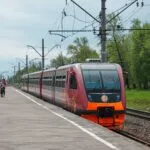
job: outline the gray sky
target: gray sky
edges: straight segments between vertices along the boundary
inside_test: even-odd
[[[13,65],[17,66],[18,61],[21,59],[25,62],[25,55],[28,54],[30,60],[37,58],[41,59],[39,55],[32,49],[25,46],[28,45],[33,45],[41,54],[41,41],[43,37],[45,41],[45,54],[56,44],[60,44],[61,46],[52,50],[46,57],[46,64],[60,52],[66,53],[67,46],[73,42],[76,37],[87,36],[91,47],[98,50],[101,48],[97,46],[98,38],[91,33],[78,33],[73,36],[68,37],[64,42],[60,42],[62,37],[53,35],[49,35],[48,30],[55,29],[61,29],[61,25],[65,29],[80,29],[89,24],[94,20],[91,18],[76,6],[69,0],[66,6],[66,0],[0,0],[0,55],[0,74],[5,71],[8,72],[3,75],[13,74]],[[122,13],[120,16],[122,20],[125,27],[130,27],[132,18],[139,18],[143,22],[150,22],[150,0],[143,0],[145,4],[146,6],[137,8],[135,4]],[[99,14],[101,7],[101,0],[74,0],[83,7],[95,17]],[[115,11],[133,0],[106,0],[106,10],[107,14]],[[64,9],[68,17],[64,17],[62,24],[62,12]],[[99,23],[95,23],[93,26],[98,27]],[[72,33],[64,33],[65,37]],[[74,16],[78,19],[75,19],[70,16]],[[23,61],[20,65],[24,66]],[[86,29],[92,29],[91,25],[90,27]],[[139,0],[139,4],[143,1]]]

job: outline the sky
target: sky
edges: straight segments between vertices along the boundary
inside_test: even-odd
[[[50,30],[67,29],[69,30],[80,29],[92,23],[93,19],[75,5],[69,0],[0,0],[0,64],[0,75],[8,76],[14,74],[14,65],[17,72],[18,66],[18,62],[22,63],[21,64],[21,68],[25,67],[25,58],[27,54],[30,62],[32,62],[36,60],[41,61],[41,56],[33,49],[26,46],[31,44],[41,55],[42,39],[44,39],[45,53],[45,64],[49,64],[49,61],[57,56],[61,51],[65,56],[68,44],[72,44],[76,37],[81,37],[85,36],[88,38],[90,47],[97,50],[99,52],[101,47],[96,44],[99,42],[99,38],[91,32],[92,33],[77,33],[73,35],[70,33],[63,33],[63,36],[69,37],[62,42],[61,41],[62,37],[57,35],[50,35],[48,31]],[[137,18],[143,22],[147,22],[150,23],[150,0],[143,0],[144,4],[144,7],[140,7],[142,0],[138,0],[139,2],[139,7],[136,6],[136,3],[131,6],[120,15],[124,26],[128,28],[131,26],[131,21],[135,18]],[[101,9],[101,0],[73,0],[95,17],[97,17]],[[115,12],[127,4],[135,0],[106,0],[106,14],[110,13]],[[93,27],[97,27],[100,25],[95,20],[93,25],[86,29],[93,29]],[[62,12],[64,12],[68,15],[62,18]],[[56,44],[60,46],[53,48]]]

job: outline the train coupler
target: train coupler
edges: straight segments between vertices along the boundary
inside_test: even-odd
[[[97,113],[98,123],[99,125],[99,119],[102,118],[108,118],[112,117],[113,119],[113,125],[115,123],[114,118],[114,116],[115,112],[114,107],[98,107],[97,109]]]

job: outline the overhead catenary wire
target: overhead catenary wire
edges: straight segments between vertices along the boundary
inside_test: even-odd
[[[93,32],[93,30],[63,30],[63,32],[72,32],[72,34],[68,36],[62,41],[58,43],[58,45],[62,45],[60,44],[69,37],[75,35],[76,33],[83,32]],[[121,28],[123,29],[116,29],[114,30],[121,31],[150,31],[150,29],[149,28],[145,29],[138,28],[132,29],[134,28],[129,29],[125,28],[127,29],[123,28],[125,29]],[[114,31],[111,29],[106,29],[106,31]],[[100,30],[95,30],[98,31]],[[60,32],[59,30],[58,32]],[[73,33],[73,31],[74,31],[74,32]]]
[[[88,30],[84,30],[87,29],[89,27],[93,26],[93,24],[97,23],[93,21],[91,23],[83,27],[82,29],[78,30],[50,30],[48,31],[55,32],[61,32],[63,34],[65,32],[71,32],[72,34],[65,36],[67,37],[62,40],[61,40],[60,44],[61,43],[69,37],[70,37],[76,34],[76,33],[83,32],[93,32],[93,29]],[[118,16],[123,12],[129,7],[135,3],[135,2],[139,0],[133,0],[135,1],[130,2],[132,3],[126,4],[122,7],[115,11],[113,12],[118,12],[114,17],[107,21],[107,23],[111,22],[114,18]],[[122,31],[120,30],[124,31],[129,30],[127,31],[136,30],[142,30],[140,29],[126,29],[120,28],[122,29],[115,29],[118,30]],[[76,15],[75,14],[74,12],[74,16],[71,16],[77,19]],[[110,29],[106,29],[106,31],[113,31]],[[99,22],[100,22],[99,20],[95,19],[95,16],[94,19],[95,20]],[[96,28],[95,31],[99,31],[99,29],[97,30]],[[74,2],[73,0],[70,1]],[[145,29],[148,30],[150,29]]]
[[[76,16],[70,14],[65,17],[72,17],[76,20],[84,23],[91,23],[91,20],[90,22],[86,21],[80,19]],[[95,20],[92,21],[95,22]]]
[[[83,8],[73,0],[70,1],[72,2],[76,5],[82,10],[86,13],[92,18],[98,22],[100,23],[100,21],[96,18]]]
[[[91,26],[93,26],[93,24],[97,23],[93,21],[88,25],[85,26],[81,29],[85,29]],[[59,43],[61,43],[66,39],[69,37],[70,37],[76,34],[77,33],[73,33],[70,35],[66,36],[66,38],[61,40],[61,42]],[[63,27],[63,20],[64,18],[62,16],[61,23],[61,30]],[[68,4],[66,0],[66,5],[63,10],[64,11],[66,6],[68,5]],[[74,14],[74,18],[76,18],[77,19],[75,15]],[[97,16],[96,19],[94,18],[96,20],[97,20]],[[63,36],[63,31],[62,34]],[[67,16],[67,15],[66,14],[66,16]]]
[[[74,29],[75,23],[75,19],[76,17],[75,12],[76,14],[75,9],[75,5],[73,5],[73,13],[75,17],[74,18],[72,26],[72,29]]]
[[[107,24],[117,17],[118,16],[123,12],[137,1],[139,0],[134,0],[134,1],[127,5],[124,9],[119,12],[109,20],[105,23]]]
[[[122,23],[124,23],[128,21],[129,20],[141,10],[141,7],[137,8],[133,13],[132,11],[132,14],[123,20],[122,19]]]
[[[125,8],[128,4],[126,3],[125,5],[112,12],[113,13],[115,13]]]
[[[108,21],[106,22],[109,23],[110,22],[124,11],[138,0],[135,0],[131,2],[131,3],[126,6],[125,5],[125,9],[123,6],[124,9],[119,12],[113,17]],[[89,15],[95,20],[100,23],[100,21],[98,20],[90,14],[79,5],[75,2],[72,0],[70,0],[85,12]],[[93,25],[93,23],[89,25],[84,27],[85,28],[80,29],[83,30],[87,28],[92,25]],[[50,30],[52,31],[50,32],[54,32],[57,30],[52,30],[54,31]],[[68,36],[66,37],[68,37],[72,36],[70,35]],[[71,34],[74,35],[74,33]],[[75,30],[74,32],[76,32]],[[77,32],[79,32],[78,30]],[[88,30],[87,32],[89,32]],[[63,32],[62,33],[63,35]]]
[[[87,30],[82,29],[78,30],[49,30],[49,32],[53,32],[51,31],[56,32],[73,32],[71,33],[76,32],[93,32],[93,30]],[[139,28],[118,28],[114,30],[118,31],[122,31],[125,30],[123,31],[130,30],[128,31],[135,30],[140,30],[138,31],[143,30],[150,30],[149,28],[145,29]],[[113,31],[113,29],[107,29],[104,31]],[[95,30],[98,31],[100,30]],[[67,37],[66,36],[66,38],[67,38]]]

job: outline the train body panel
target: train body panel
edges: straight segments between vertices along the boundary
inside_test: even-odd
[[[68,107],[69,107],[71,111],[75,112],[78,109],[76,108],[82,105],[82,101],[80,100],[79,93],[80,90],[79,83],[80,85],[79,81],[78,74],[77,74],[79,70],[80,69],[75,66],[73,66],[67,69],[67,86],[66,91],[67,89],[66,94],[68,99],[67,100]]]
[[[33,93],[49,101],[69,110],[70,111],[79,114],[83,117],[95,122],[97,122],[104,126],[110,127],[115,126],[122,126],[124,122],[125,118],[126,103],[125,102],[125,93],[123,77],[121,67],[117,64],[112,64],[90,63],[80,63],[78,64],[74,64],[58,67],[60,68],[54,69],[46,70],[42,72],[34,73],[27,75],[29,76],[29,92]],[[37,79],[36,84],[32,84],[31,80]],[[27,84],[23,83],[23,90]],[[24,76],[25,79],[28,76]],[[24,80],[27,82],[28,80]]]
[[[28,90],[29,86],[29,80],[28,82],[29,78],[29,76],[30,75],[26,74],[22,76],[21,79],[21,89],[27,92],[28,92],[29,88]]]
[[[42,93],[42,82],[41,84],[42,78],[42,71],[38,72],[37,72],[29,74],[29,88],[28,92],[32,93],[37,96],[41,97]]]
[[[118,74],[120,79],[121,93],[121,99],[124,109],[126,109],[126,102],[125,89],[124,81],[123,77],[123,73],[121,68],[118,64],[117,66],[118,68]]]
[[[42,74],[42,95],[41,95],[43,99],[45,99],[50,102],[53,103],[54,103],[55,99],[55,89],[54,85],[55,79],[55,69],[52,69],[48,71],[44,71]]]
[[[66,93],[65,89],[66,87],[66,79],[67,75],[66,73],[66,69],[58,69],[56,70],[55,81],[55,103],[61,105],[63,107],[65,107],[65,101],[66,101],[64,96]]]

